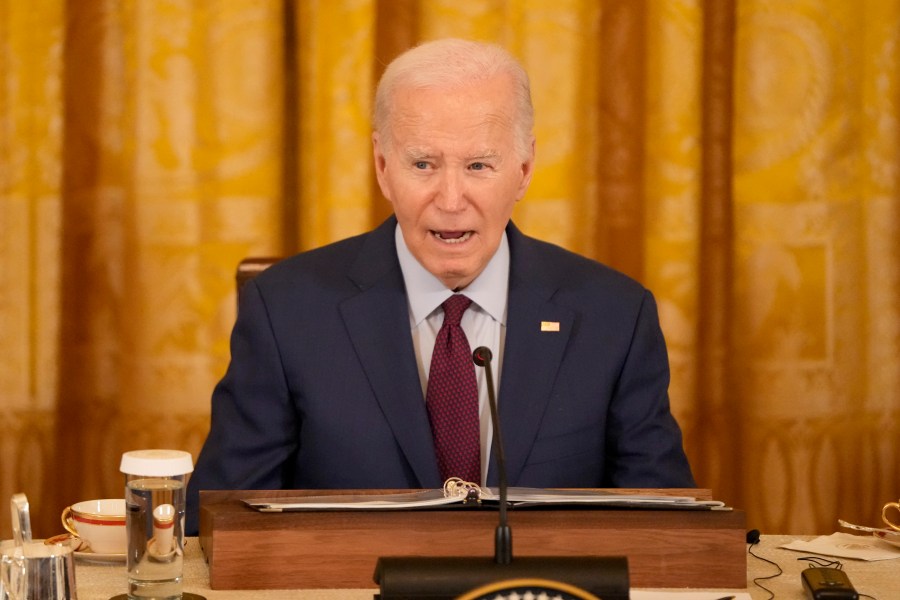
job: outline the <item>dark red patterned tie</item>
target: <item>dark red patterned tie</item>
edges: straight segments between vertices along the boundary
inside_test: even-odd
[[[431,423],[438,464],[443,480],[453,477],[476,483],[481,483],[480,466],[480,430],[478,408],[478,392],[475,371],[469,344],[460,324],[461,317],[472,301],[464,295],[454,295],[443,303],[444,320],[436,339],[430,369],[426,395],[426,405]]]

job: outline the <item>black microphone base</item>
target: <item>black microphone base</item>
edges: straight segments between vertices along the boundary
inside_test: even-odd
[[[380,557],[377,562],[374,579],[380,587],[380,595],[375,595],[382,600],[451,600],[482,585],[508,579],[537,578],[558,581],[584,589],[604,600],[629,600],[629,579],[627,557],[514,557],[508,565],[497,564],[492,557]]]

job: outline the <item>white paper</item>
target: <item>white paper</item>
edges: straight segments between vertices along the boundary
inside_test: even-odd
[[[642,590],[632,589],[630,592],[630,600],[721,600],[725,599],[734,600],[752,600],[751,595],[745,592],[739,592],[723,590],[724,591],[713,591],[683,590],[661,591]]]
[[[795,540],[781,547],[795,551],[808,552],[828,556],[873,561],[896,559],[900,558],[900,549],[878,540],[870,536],[856,535],[845,533],[835,533],[828,536],[821,536],[809,541]]]

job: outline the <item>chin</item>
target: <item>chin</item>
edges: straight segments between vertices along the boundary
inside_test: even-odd
[[[464,272],[459,271],[461,270],[450,268],[446,268],[446,265],[435,265],[437,268],[429,268],[426,266],[427,270],[444,283],[449,289],[454,289],[460,285],[460,282],[468,282],[471,278]]]
[[[459,257],[436,256],[432,255],[430,260],[422,263],[428,271],[436,276],[451,289],[459,288],[459,283],[450,286],[447,282],[464,282],[464,286],[472,281],[480,270],[480,262],[471,256]]]

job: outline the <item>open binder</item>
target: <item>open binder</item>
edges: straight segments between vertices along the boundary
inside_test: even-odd
[[[455,478],[447,479],[443,488],[386,494],[307,495],[294,497],[262,498],[246,498],[241,500],[248,506],[261,512],[282,512],[340,510],[406,510],[478,505],[487,507],[499,505],[499,498],[495,490]],[[640,508],[659,510],[731,510],[722,501],[703,500],[688,496],[673,496],[642,494],[621,494],[611,491],[579,489],[575,490],[513,487],[508,489],[508,504],[510,508],[542,507],[546,506]]]

